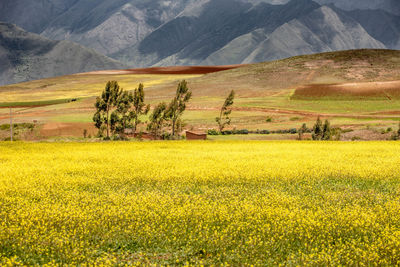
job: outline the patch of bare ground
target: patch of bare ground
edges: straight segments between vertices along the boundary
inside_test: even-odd
[[[51,122],[43,125],[40,130],[40,136],[45,137],[74,137],[78,136],[83,137],[83,132],[85,129],[88,131],[88,135],[94,136],[97,132],[96,128],[93,125],[93,123],[67,123]]]
[[[305,67],[309,69],[316,70],[320,68],[321,66],[334,65],[334,61],[332,60],[312,60],[314,61],[306,62],[304,65]]]
[[[293,99],[322,98],[336,98],[340,99],[347,98],[385,98],[390,100],[394,98],[400,98],[400,81],[390,81],[388,82],[372,82],[352,83],[330,84],[312,84],[300,86],[296,89],[292,97]]]
[[[365,141],[373,141],[386,140],[390,140],[392,133],[385,133],[383,134],[375,130],[367,129],[358,129],[360,130],[355,130],[351,132],[341,134],[341,140],[346,141],[358,141],[356,140]]]

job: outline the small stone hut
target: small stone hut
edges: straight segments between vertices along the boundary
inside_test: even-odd
[[[207,138],[207,134],[205,133],[200,132],[186,131],[186,139],[189,140],[206,140]]]

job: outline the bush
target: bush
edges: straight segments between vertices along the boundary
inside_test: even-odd
[[[245,135],[249,134],[249,131],[247,129],[243,129],[241,130],[234,130],[233,129],[232,134],[237,135]]]
[[[33,130],[35,126],[35,124],[31,123],[17,123],[13,124],[13,129],[24,129]],[[0,126],[0,130],[10,130],[10,124],[3,124],[1,125]]]
[[[207,131],[207,134],[210,135],[219,135],[219,132],[218,131],[214,129],[211,129]]]
[[[391,140],[396,140],[394,141],[399,140],[399,138],[400,138],[398,134],[394,133],[393,135],[392,133]]]
[[[266,122],[269,123],[273,121],[272,117],[269,116],[266,118]]]

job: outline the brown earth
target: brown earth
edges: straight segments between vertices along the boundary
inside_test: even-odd
[[[40,131],[40,135],[43,137],[83,137],[83,132],[85,129],[88,131],[88,135],[94,136],[97,132],[93,124],[94,123],[66,123],[50,122],[52,123],[47,123],[42,126]]]
[[[84,74],[95,74],[104,75],[127,74],[184,74],[205,74],[218,72],[238,68],[246,65],[225,65],[223,66],[180,66],[162,67],[142,68],[136,69],[114,70],[97,71],[77,74],[77,75]]]
[[[342,134],[341,136],[341,140],[344,141],[358,141],[356,140],[365,141],[379,141],[390,140],[391,137],[393,133],[385,133],[383,134],[379,132],[372,130],[364,129],[360,129],[351,132]]]
[[[300,86],[296,89],[294,94],[292,97],[293,99],[318,98],[341,98],[339,99],[348,98],[359,98],[363,97],[374,98],[382,98],[391,100],[391,99],[400,97],[400,81],[391,81],[387,82],[371,82],[353,83],[331,84],[312,84]]]

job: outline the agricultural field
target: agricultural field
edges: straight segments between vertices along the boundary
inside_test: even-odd
[[[9,123],[9,110],[5,107],[14,106],[14,122],[19,123],[31,123],[36,120],[35,134],[26,137],[22,135],[15,138],[25,140],[39,140],[59,138],[70,139],[82,138],[82,132],[86,129],[93,137],[96,133],[92,120],[94,112],[95,97],[100,95],[107,81],[116,79],[124,89],[130,91],[135,89],[140,82],[145,84],[145,101],[153,106],[162,101],[169,102],[175,93],[177,83],[183,79],[187,80],[193,96],[183,116],[186,130],[206,131],[217,127],[215,119],[224,100],[231,90],[235,90],[236,94],[231,117],[233,122],[228,129],[266,130],[273,131],[298,128],[305,122],[310,129],[318,116],[330,120],[333,127],[340,127],[352,133],[342,135],[345,141],[354,137],[363,140],[387,140],[391,134],[378,134],[390,129],[397,129],[400,118],[400,52],[388,50],[353,50],[295,57],[277,61],[246,65],[210,67],[172,67],[92,72],[40,80],[0,87],[0,125]],[[280,136],[245,136],[244,139],[292,139],[296,137],[278,134]],[[0,140],[8,134],[0,130]],[[141,130],[145,130],[145,126],[141,125]]]
[[[342,265],[373,266],[395,266],[400,264],[400,168],[400,142],[352,142],[236,141],[181,142],[76,143],[0,143],[0,265],[16,266],[21,265],[183,265],[264,266],[287,265],[338,266]]]

